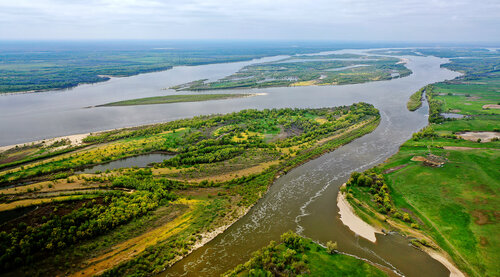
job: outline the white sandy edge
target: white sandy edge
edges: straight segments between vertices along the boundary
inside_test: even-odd
[[[446,267],[450,272],[450,277],[465,277],[466,275],[461,272],[455,265],[448,260],[445,256],[438,252],[434,251],[426,251],[432,258],[438,261]]]
[[[35,141],[17,144],[4,146],[0,146],[0,152],[2,152],[8,150],[17,146],[31,145],[43,143],[46,145],[50,144],[56,141],[64,139],[68,139],[71,141],[71,145],[79,145],[81,144],[83,139],[92,133],[85,133],[83,134],[79,134],[64,136]],[[95,132],[93,133],[97,133],[99,132]]]
[[[355,214],[353,209],[341,191],[339,191],[337,199],[337,205],[339,209],[340,219],[344,225],[345,225],[356,234],[374,243],[376,242],[376,238],[375,233],[382,233],[374,227],[364,221]]]
[[[26,145],[30,145],[39,144],[43,142],[46,145],[50,144],[56,141],[63,139],[68,139],[71,141],[71,145],[75,146],[81,144],[83,139],[84,138],[91,134],[96,134],[111,131],[129,128],[136,127],[138,126],[131,126],[129,127],[115,128],[113,129],[101,131],[92,132],[80,134],[70,135],[40,140],[22,143],[4,146],[0,146],[0,152],[8,150],[17,146],[20,147]],[[244,97],[248,97],[261,96],[268,95],[268,93],[253,93]],[[137,125],[139,126],[150,125],[150,124]]]
[[[220,226],[209,232],[205,232],[201,234],[201,239],[197,240],[191,249],[184,255],[176,257],[175,259],[171,261],[167,267],[167,268],[171,266],[186,257],[194,251],[202,247],[227,229],[236,222],[242,217],[248,213],[252,206],[246,208],[242,208],[239,212],[238,216],[237,216],[233,219],[232,219],[230,223]]]
[[[379,230],[365,222],[355,214],[353,209],[341,191],[339,191],[337,201],[337,205],[339,208],[340,219],[344,225],[345,225],[355,233],[360,236],[365,238],[373,242],[377,242],[376,241],[375,233],[380,233]],[[441,253],[431,250],[425,250],[431,257],[439,262],[445,266],[450,272],[450,277],[464,277],[467,275],[464,274],[446,257]],[[341,185],[345,187],[345,184]]]
[[[406,58],[401,58],[399,62],[396,63],[399,64],[405,64],[409,62],[410,61]]]

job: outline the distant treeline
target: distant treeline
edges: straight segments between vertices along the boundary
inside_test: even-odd
[[[299,48],[281,45],[247,45],[239,44],[232,47],[224,45],[201,44],[197,46],[180,44],[173,47],[158,47],[144,43],[145,47],[122,46],[113,48],[98,44],[91,47],[77,47],[80,45],[71,45],[59,48],[55,45],[40,49],[33,47],[19,47],[20,50],[0,49],[0,93],[70,88],[83,83],[91,83],[109,80],[109,76],[129,76],[143,73],[166,70],[179,65],[198,65],[241,61],[268,56],[314,52],[335,49],[326,45],[315,45]]]

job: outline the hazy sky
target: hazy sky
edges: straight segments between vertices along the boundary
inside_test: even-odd
[[[496,42],[500,41],[500,0],[324,0],[310,1],[288,0],[181,0],[177,1],[169,0],[0,0],[0,39],[275,39],[296,40],[319,39],[323,40],[392,41],[437,41]]]

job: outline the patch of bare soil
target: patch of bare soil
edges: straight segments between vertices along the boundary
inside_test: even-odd
[[[423,162],[424,165],[434,167],[440,167],[444,165],[447,161],[447,159],[443,157],[437,156],[432,154],[428,154],[426,157],[420,156],[415,156],[410,159],[413,161],[418,161]]]
[[[492,140],[494,138],[500,138],[500,132],[460,132],[462,133],[457,133],[458,136],[466,140],[472,141],[476,141],[481,138],[481,142],[488,142]]]
[[[224,191],[224,189],[220,187],[216,187],[202,188],[197,187],[192,189],[182,190],[178,191],[177,194],[185,196],[207,196],[212,195],[210,196],[215,196],[220,192]]]
[[[480,239],[480,244],[483,246],[487,246],[489,243],[486,237],[481,236]]]
[[[488,215],[485,211],[481,210],[475,210],[472,212],[472,216],[475,218],[474,222],[478,225],[484,225],[490,223],[492,223]]]
[[[402,165],[390,168],[384,171],[383,174],[386,174],[391,173],[398,170],[403,168],[407,166],[408,166],[408,164],[404,164]]]
[[[500,109],[500,105],[496,104],[486,104],[488,105],[483,105],[482,108],[485,109]]]
[[[443,146],[443,149],[448,150],[472,150],[483,149],[496,150],[500,150],[500,149],[490,148],[485,148],[477,147],[478,148],[471,147],[463,147],[447,146]]]

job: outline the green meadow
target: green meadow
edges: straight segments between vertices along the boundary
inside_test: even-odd
[[[383,196],[375,184],[370,188],[365,183],[353,182],[348,188],[352,196],[366,205],[357,205],[355,200],[351,202],[362,217],[372,222],[382,219],[379,224],[388,227],[387,223],[412,237],[416,237],[414,244],[423,247],[430,247],[444,250],[461,270],[471,276],[500,276],[500,269],[497,264],[500,259],[500,237],[498,236],[500,216],[500,170],[500,143],[497,138],[489,142],[472,140],[465,140],[460,137],[462,132],[475,131],[499,132],[500,124],[500,110],[482,108],[488,104],[498,104],[500,100],[500,76],[494,71],[479,71],[485,67],[479,63],[475,70],[467,59],[462,66],[459,61],[453,67],[462,67],[464,72],[476,73],[447,82],[430,85],[427,90],[431,105],[430,113],[435,115],[431,124],[401,146],[400,151],[383,164],[366,172],[365,175],[375,176],[373,180],[381,178],[387,186],[388,198],[381,202],[378,197]],[[443,112],[450,112],[465,115],[460,119],[447,119],[438,115]]]

